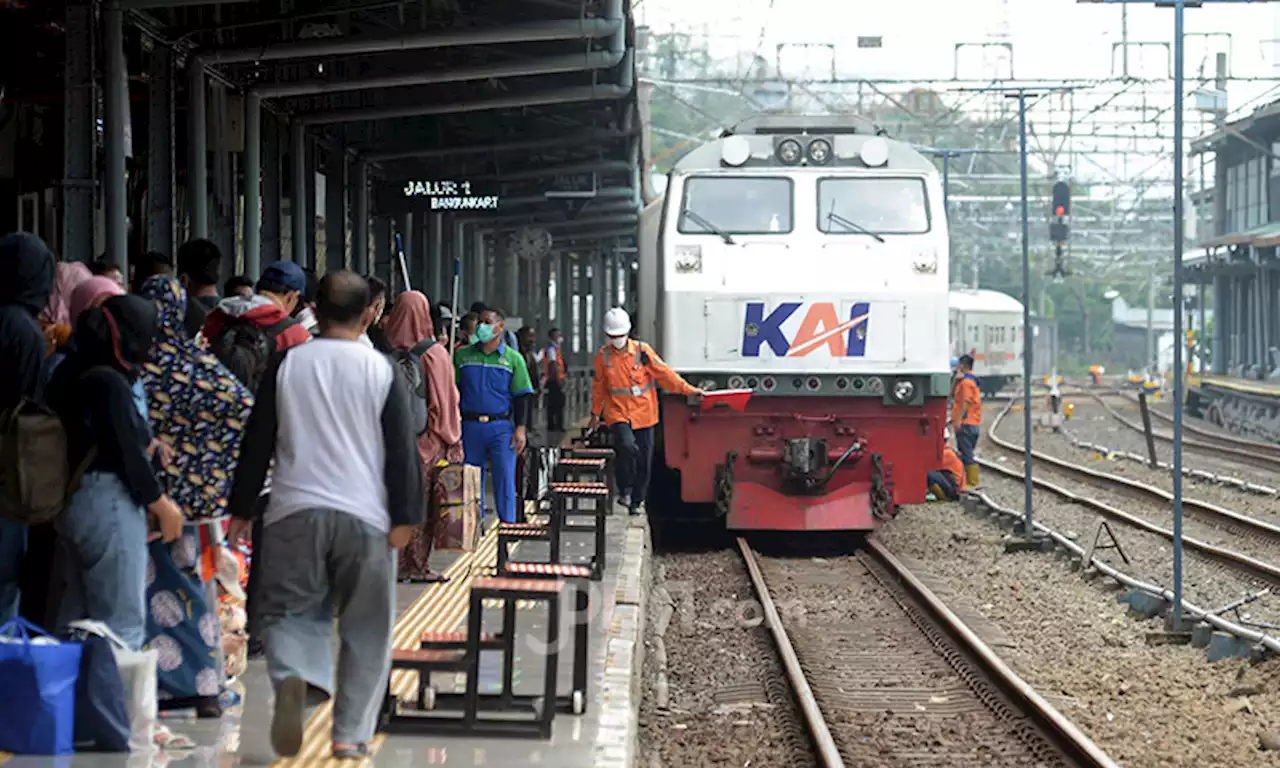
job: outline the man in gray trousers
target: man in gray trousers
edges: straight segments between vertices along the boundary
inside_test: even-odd
[[[273,750],[284,758],[300,752],[306,708],[334,698],[332,753],[335,758],[366,758],[388,681],[395,610],[396,553],[425,519],[425,498],[407,388],[387,357],[358,341],[367,326],[368,281],[350,271],[328,273],[320,283],[316,307],[320,332],[316,340],[275,355],[264,374],[242,447],[229,505],[233,517],[229,538],[236,541],[248,532],[271,459],[275,458],[270,501],[264,513],[264,537],[272,554],[263,564],[261,590],[264,655],[277,698],[271,732]],[[340,641],[335,681],[332,640],[335,613]]]

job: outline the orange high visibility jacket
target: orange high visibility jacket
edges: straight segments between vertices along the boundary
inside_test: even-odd
[[[966,476],[962,463],[950,445],[943,445],[942,469],[952,475],[956,482],[957,492],[963,492],[966,488]]]
[[[650,427],[658,422],[658,409],[657,386],[673,394],[686,395],[694,394],[697,390],[675,372],[644,342],[630,339],[622,349],[616,349],[608,344],[601,347],[595,356],[592,404],[592,413],[600,417],[605,424],[628,422],[635,430]]]
[[[970,373],[966,373],[958,378],[953,389],[952,423],[956,424],[977,426],[981,424],[981,394],[976,377]]]
[[[546,383],[554,382],[558,385],[563,385],[567,376],[567,372],[564,360],[557,345],[550,345],[545,348],[542,358],[543,362],[542,378]]]

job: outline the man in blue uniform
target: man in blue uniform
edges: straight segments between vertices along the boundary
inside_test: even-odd
[[[499,518],[504,522],[516,522],[516,456],[525,449],[527,425],[531,422],[533,407],[533,388],[524,357],[504,341],[505,315],[496,309],[485,309],[476,328],[473,343],[458,350],[454,357],[463,423],[462,430],[465,463],[482,468],[482,488],[484,466],[490,462],[493,468],[495,496]]]

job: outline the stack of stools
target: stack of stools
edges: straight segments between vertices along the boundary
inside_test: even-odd
[[[595,549],[590,562],[593,580],[603,579],[607,549],[606,524],[611,506],[611,491],[606,483],[595,481],[585,482],[553,482],[550,487],[550,518],[547,524],[535,523],[500,524],[498,530],[497,575],[502,577],[509,574],[532,575],[512,568],[521,564],[511,560],[510,545],[524,541],[550,541],[550,556],[545,563],[525,563],[530,565],[553,566],[568,565],[562,561],[563,533],[594,533]],[[573,523],[570,519],[589,515],[592,519],[589,524]],[[591,506],[583,506],[589,501]]]
[[[425,633],[419,649],[393,651],[392,670],[416,671],[418,682],[416,709],[406,711],[390,689],[382,712],[382,729],[389,732],[431,734],[470,734],[550,738],[555,711],[577,714],[585,712],[587,698],[589,595],[583,581],[575,589],[573,690],[567,695],[557,695],[560,636],[561,597],[569,585],[549,572],[530,578],[478,578],[471,586],[467,632]],[[515,695],[514,688],[516,601],[543,603],[547,608],[544,683],[541,695]],[[501,690],[495,694],[480,694],[480,655],[486,651],[502,651],[503,675]],[[438,693],[431,684],[431,672],[465,672],[466,684],[464,693]],[[483,604],[490,599],[503,603],[502,630],[493,634],[482,632]],[[532,719],[481,717],[481,712],[531,712]],[[590,570],[582,566],[560,566],[571,577],[586,579]],[[429,714],[433,711],[448,711],[455,714]]]

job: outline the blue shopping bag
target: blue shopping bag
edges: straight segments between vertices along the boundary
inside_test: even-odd
[[[0,729],[0,751],[33,755],[62,755],[72,753],[74,748],[75,691],[83,649],[79,643],[59,642],[39,628],[19,617],[0,627]]]

